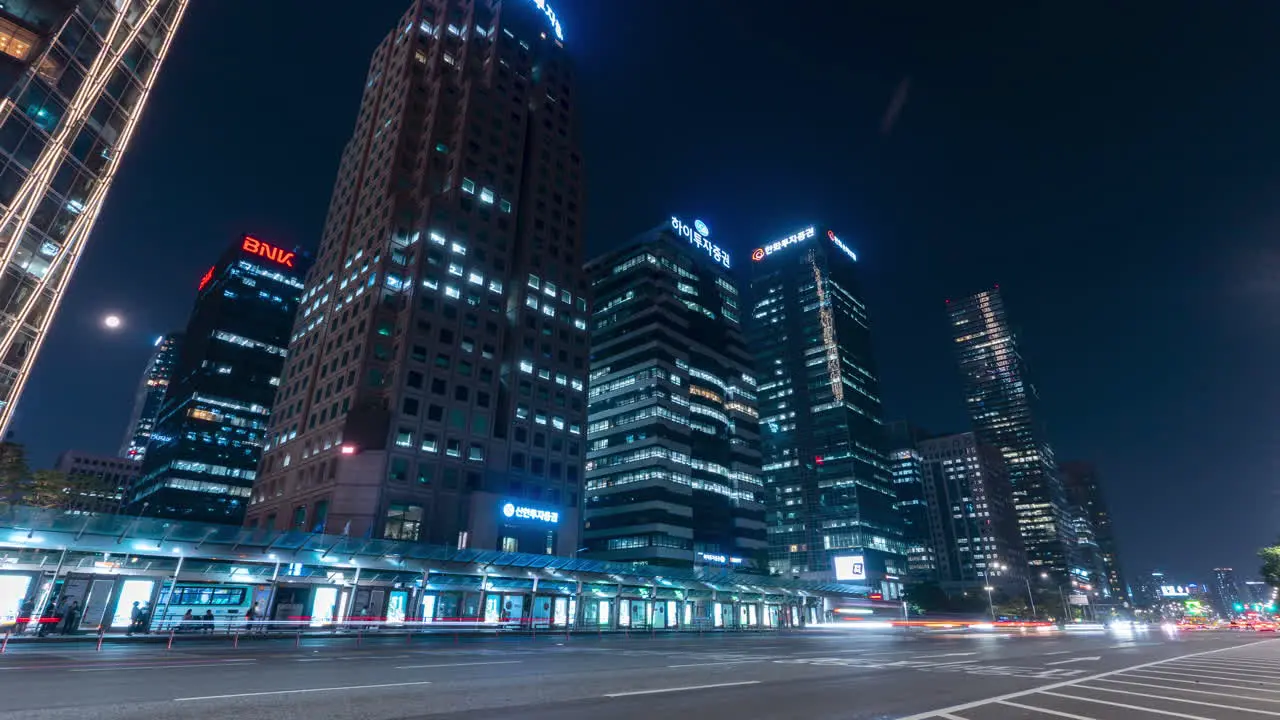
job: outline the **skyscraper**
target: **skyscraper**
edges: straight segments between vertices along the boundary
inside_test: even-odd
[[[671,566],[727,566],[764,572],[768,567],[754,374],[743,334],[739,291],[729,272],[729,255],[709,241],[709,229],[701,220],[689,224],[675,216],[627,246],[592,261],[587,268],[593,291],[592,343],[583,553],[593,558]]]
[[[932,528],[929,495],[926,490],[923,458],[915,447],[898,447],[890,451],[889,460],[897,499],[894,505],[902,517],[908,567],[907,572],[908,579],[915,581],[934,581],[938,579],[938,555],[934,545],[934,533]]]
[[[163,401],[179,356],[182,334],[175,332],[157,338],[154,351],[144,371],[136,393],[134,406],[124,440],[119,453],[120,457],[139,462],[144,459],[146,448],[160,412]]]
[[[283,365],[289,335],[300,300],[309,258],[246,235],[232,244],[198,282],[197,297],[138,478],[130,493],[129,513],[221,523],[240,523],[266,438],[266,430]]]
[[[1230,617],[1244,612],[1247,596],[1241,587],[1232,568],[1214,568],[1210,588],[1210,597],[1214,607],[1223,617]]]
[[[1067,461],[1059,466],[1067,501],[1080,508],[1082,515],[1088,520],[1099,562],[1102,579],[1100,591],[1102,595],[1120,603],[1130,600],[1127,586],[1122,569],[1111,516],[1096,467],[1091,463],[1079,461]]]
[[[947,304],[960,371],[964,379],[967,408],[979,443],[996,447],[1005,459],[1017,509],[1019,526],[1028,561],[1037,572],[1051,572],[1064,582],[1071,569],[1075,540],[1067,504],[1054,459],[1036,411],[1038,396],[1028,377],[1026,363],[1019,352],[1017,340],[1009,324],[998,286]]]
[[[8,101],[0,104],[0,148],[4,153],[0,176],[0,374],[0,437],[13,418],[14,408],[126,150],[187,4],[186,0],[21,0],[0,3],[0,84]]]
[[[926,499],[937,557],[938,579],[955,587],[1021,584],[1026,576],[1027,568],[1008,476],[1002,456],[997,449],[979,443],[973,432],[928,438],[919,442],[916,447],[922,459]]]
[[[872,354],[870,322],[857,279],[857,256],[835,232],[811,226],[753,251],[753,299],[751,340],[759,381],[763,466],[769,511],[770,563],[774,570],[790,577],[846,580],[880,587],[886,597],[896,596],[907,567],[901,519],[893,506],[895,499],[886,450],[878,379]]]
[[[574,75],[556,14],[543,0],[420,0],[410,6],[373,53],[353,134],[342,155],[318,256],[296,324],[267,451],[248,515],[248,524],[281,528],[322,526],[372,536],[481,548],[572,554],[577,546],[587,363],[587,300],[581,265],[582,162],[576,144]]]

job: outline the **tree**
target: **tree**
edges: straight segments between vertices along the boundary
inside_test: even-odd
[[[930,612],[945,612],[950,610],[951,601],[947,594],[937,582],[922,582],[907,585],[904,589],[904,598],[909,604],[913,612],[920,614]]]
[[[1262,579],[1274,588],[1280,588],[1280,544],[1276,544],[1271,546],[1265,547],[1259,550],[1258,554],[1262,561],[1261,573]]]
[[[25,448],[20,444],[9,442],[0,442],[0,499],[8,508],[9,512],[13,511],[14,507],[22,501],[28,487],[31,473],[25,455]]]
[[[68,511],[91,512],[100,512],[108,509],[115,503],[115,489],[94,475],[82,474],[68,474],[55,470],[38,470],[33,474],[26,503],[38,507]]]

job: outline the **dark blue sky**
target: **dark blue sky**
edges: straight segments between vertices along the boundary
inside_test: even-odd
[[[704,218],[743,266],[750,248],[817,221],[840,228],[862,261],[889,418],[906,418],[935,431],[967,429],[944,320],[944,298],[1000,283],[1032,367],[1058,457],[1093,459],[1102,467],[1129,570],[1158,565],[1196,580],[1223,563],[1254,574],[1253,549],[1280,533],[1276,416],[1280,282],[1280,110],[1274,85],[1280,66],[1271,31],[1280,19],[1280,5],[1269,1],[1126,3],[942,3],[756,2],[749,0],[561,0],[556,6],[579,68],[579,108],[588,179],[588,238],[595,253],[676,213]],[[184,324],[200,274],[238,233],[250,231],[284,246],[317,244],[339,154],[353,123],[369,53],[407,6],[406,0],[350,2],[221,0],[194,3],[20,406],[15,431],[42,465],[63,449],[115,452],[153,336]],[[881,133],[882,118],[896,87],[909,75],[911,92],[890,134]],[[96,323],[107,308],[125,315],[127,331],[107,337]]]

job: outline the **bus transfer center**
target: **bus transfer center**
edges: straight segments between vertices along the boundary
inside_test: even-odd
[[[568,557],[469,549],[295,531],[283,532],[115,515],[90,515],[17,507],[0,516],[0,627],[11,626],[26,604],[37,616],[52,603],[56,612],[78,601],[80,632],[128,630],[135,601],[146,613],[151,632],[174,629],[188,610],[201,619],[212,611],[215,626],[243,624],[251,607],[263,627],[332,627],[355,618],[427,625],[467,622],[536,630],[723,629],[798,627],[824,620],[834,608],[861,605],[866,613],[886,604],[870,600],[871,587],[817,583],[735,572],[731,567],[692,569],[651,568]]]

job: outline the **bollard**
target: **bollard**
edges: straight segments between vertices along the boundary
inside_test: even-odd
[[[239,634],[241,634],[237,631],[234,635],[233,640],[233,648],[239,649],[238,648],[238,644]]]
[[[358,648],[361,644],[362,638],[362,630],[358,629],[356,637],[356,645]]]
[[[295,647],[300,647],[301,632],[299,630],[296,634],[295,643]]]
[[[169,650],[171,650],[174,638],[175,629],[171,628],[168,641],[167,648]]]
[[[104,639],[105,633],[105,625],[100,625],[98,629],[98,636],[96,650],[101,651]]]
[[[7,630],[4,637],[3,642],[0,642],[0,654],[3,654],[7,649],[7,645],[11,634],[11,630]]]

